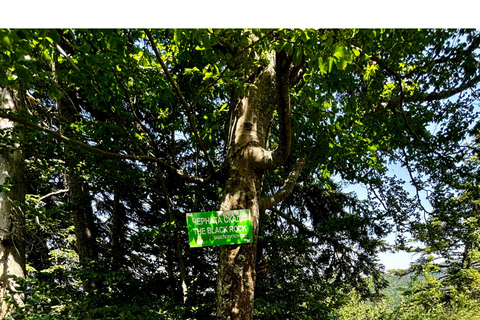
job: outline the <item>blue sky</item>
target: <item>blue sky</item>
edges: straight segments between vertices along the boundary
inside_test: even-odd
[[[385,266],[385,270],[398,269],[408,269],[410,265],[411,262],[414,261],[415,257],[410,253],[409,253],[402,251],[401,252],[393,253],[383,253],[379,254],[380,263],[381,263]]]

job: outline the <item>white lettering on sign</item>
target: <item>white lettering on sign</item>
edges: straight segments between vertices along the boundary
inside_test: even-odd
[[[190,245],[192,247],[215,245],[240,244],[252,242],[251,215],[250,210],[246,209],[240,210],[218,211],[189,213],[186,214]]]
[[[205,228],[194,228],[193,230],[196,235],[202,234],[206,234]]]
[[[222,221],[219,221],[220,217],[198,217],[200,218],[196,218],[192,219],[192,222],[197,225],[210,224],[216,224]]]

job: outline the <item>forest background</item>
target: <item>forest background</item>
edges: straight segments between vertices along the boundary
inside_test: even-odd
[[[474,30],[415,29],[94,29],[3,30],[1,35],[2,137],[2,163],[6,173],[2,180],[2,223],[2,252],[9,252],[18,266],[3,264],[3,312],[25,319],[90,317],[95,319],[138,318],[178,318],[245,317],[298,319],[319,318],[359,318],[402,318],[465,313],[471,318],[478,305],[477,135],[478,109],[478,32]],[[256,217],[256,244],[218,248],[188,249],[184,213],[237,207],[250,207]],[[381,299],[386,276],[377,259],[379,252],[402,249],[417,252],[418,259],[410,271],[415,272],[404,302],[387,306]],[[404,181],[386,173],[392,162],[405,168],[414,192],[406,193]],[[359,199],[348,187],[360,184],[367,190],[367,197]],[[396,234],[394,244],[386,241],[388,234]]]

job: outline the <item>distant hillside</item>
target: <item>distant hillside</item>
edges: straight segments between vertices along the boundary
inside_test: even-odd
[[[383,294],[384,293],[388,301],[391,301],[392,306],[398,306],[401,300],[403,294],[408,288],[412,278],[412,276],[408,274],[400,276],[393,275],[388,278],[388,287],[383,290]]]
[[[413,277],[413,274],[406,274],[401,276],[392,274],[388,279],[388,287],[381,292],[386,295],[387,300],[391,301],[392,306],[397,306],[401,301],[403,293],[408,289]],[[438,278],[445,274],[440,272],[431,274]],[[422,277],[419,277],[420,281],[424,279],[423,275]]]

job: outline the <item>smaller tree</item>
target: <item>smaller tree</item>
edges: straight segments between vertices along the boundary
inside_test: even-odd
[[[417,222],[413,224],[415,239],[420,241],[426,245],[421,251],[421,256],[414,267],[418,273],[422,273],[427,269],[437,277],[435,282],[439,287],[443,302],[449,303],[457,298],[458,293],[480,303],[480,191],[478,183],[478,174],[479,166],[478,155],[462,164],[469,169],[470,174],[463,179],[455,178],[454,174],[449,177],[444,174],[443,180],[447,179],[451,182],[447,184],[437,184],[430,198],[433,209],[423,223]]]

